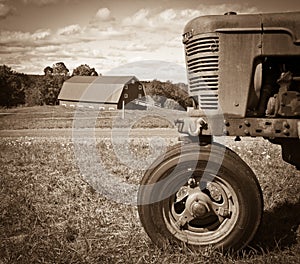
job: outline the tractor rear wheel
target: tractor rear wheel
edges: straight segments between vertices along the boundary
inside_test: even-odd
[[[168,151],[164,157],[159,158],[145,174],[141,182],[138,198],[138,211],[143,227],[153,242],[161,248],[169,244],[184,244],[194,250],[200,250],[208,246],[224,251],[232,250],[236,251],[246,246],[254,236],[260,224],[263,208],[262,193],[258,182],[254,174],[247,164],[235,153],[229,149],[219,144],[211,144],[204,146],[197,144],[189,144],[178,146]]]

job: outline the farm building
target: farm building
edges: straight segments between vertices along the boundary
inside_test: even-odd
[[[96,108],[100,110],[111,110],[122,109],[123,105],[127,108],[129,106],[140,109],[146,108],[138,104],[129,103],[135,100],[137,101],[145,97],[145,92],[142,84],[135,76],[74,76],[65,81],[60,92],[58,98],[60,106],[61,105],[73,107],[83,107]]]

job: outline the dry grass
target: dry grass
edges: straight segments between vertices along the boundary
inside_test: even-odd
[[[262,188],[265,201],[265,211],[262,225],[252,244],[238,256],[229,255],[225,256],[213,251],[207,251],[196,254],[185,248],[175,248],[157,249],[148,238],[139,222],[136,207],[113,202],[94,190],[83,179],[74,156],[74,145],[70,138],[37,138],[23,137],[21,138],[0,138],[0,166],[1,170],[0,185],[0,263],[143,263],[289,263],[300,264],[300,173],[281,160],[279,147],[261,139],[243,140],[239,142],[230,141],[226,144],[237,152],[252,168],[258,177]],[[142,178],[143,170],[129,168],[122,164],[114,154],[111,142],[105,139],[99,139],[96,144],[100,153],[105,153],[104,165],[107,170],[112,172],[125,182],[136,183]],[[145,156],[150,152],[148,143],[142,138],[129,141],[129,147],[134,155]],[[170,139],[170,144],[176,143]]]
[[[109,128],[119,126],[123,127],[130,123],[136,128],[171,128],[175,125],[162,115],[160,108],[153,108],[147,111],[141,110],[125,110],[126,117],[124,121],[122,118],[122,114],[121,110],[117,111],[96,111],[85,108],[85,109],[66,108],[61,106],[36,106],[34,107],[24,107],[9,109],[0,109],[0,130],[7,129],[11,130],[12,129],[18,130],[19,129],[49,129],[72,128],[73,124],[74,116],[79,120],[78,124],[81,126],[88,126],[91,124],[97,128]],[[170,110],[164,109],[165,114],[174,117],[174,111]]]
[[[109,200],[93,190],[81,177],[74,158],[73,143],[66,139],[21,138],[17,139],[2,138],[0,144],[1,149],[0,162],[2,174],[1,178],[0,233],[0,255],[3,263],[149,263],[233,263],[237,261],[241,263],[299,263],[299,211],[299,172],[279,160],[277,148],[263,141],[241,142],[231,147],[242,153],[245,148],[247,161],[253,163],[253,168],[258,174],[265,195],[266,209],[262,227],[251,246],[252,250],[248,249],[239,257],[223,256],[216,252],[207,252],[197,255],[183,248],[160,250],[154,247],[140,225],[135,207],[119,204]],[[98,141],[98,150],[107,152],[106,166],[113,168],[115,173],[125,180],[137,182],[143,174],[141,170],[123,172],[123,166],[113,154],[108,151],[112,149],[109,141]],[[142,146],[138,140],[130,143],[137,153],[145,151],[146,145]],[[269,150],[269,156],[258,153]],[[262,161],[260,165],[253,162],[254,159]],[[276,165],[270,166],[272,159]]]

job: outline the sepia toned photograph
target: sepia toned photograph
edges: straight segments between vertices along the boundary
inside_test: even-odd
[[[300,264],[300,2],[295,0],[278,1],[190,0],[0,0],[0,264],[54,263],[103,264],[193,263],[203,264],[225,263]]]

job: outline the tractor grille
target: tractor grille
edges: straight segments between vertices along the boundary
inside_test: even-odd
[[[199,35],[192,38],[185,44],[185,48],[189,83],[189,87],[190,95],[194,97],[197,96],[200,108],[204,110],[218,110],[218,99],[219,77],[219,40],[218,36],[213,35],[205,36],[199,36]]]

